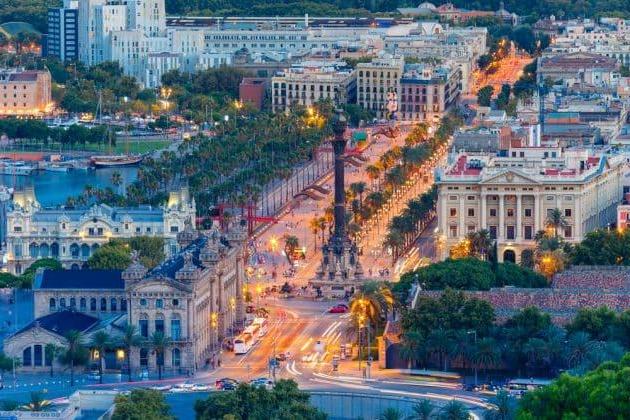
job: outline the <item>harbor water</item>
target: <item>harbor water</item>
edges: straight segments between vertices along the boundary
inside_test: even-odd
[[[69,197],[77,196],[83,192],[86,185],[90,185],[97,188],[111,187],[115,191],[123,191],[129,183],[135,181],[137,177],[138,167],[118,167],[116,168],[102,168],[94,170],[72,170],[65,172],[37,171],[28,176],[6,175],[0,175],[0,184],[11,188],[20,189],[30,185],[34,187],[36,196],[41,205],[46,207],[64,204]],[[113,172],[120,172],[123,183],[118,187],[114,186],[112,182],[112,176]]]

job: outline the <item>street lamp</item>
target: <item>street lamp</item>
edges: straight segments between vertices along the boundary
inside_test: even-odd
[[[211,315],[210,323],[213,333],[213,337],[212,348],[214,351],[216,343],[218,340],[218,315],[216,312],[212,312]]]
[[[478,371],[477,364],[475,361],[474,366],[474,379],[475,387],[477,387],[478,383]],[[475,330],[470,330],[466,332],[468,335],[473,334],[474,336],[474,341],[475,347],[477,344],[477,331]]]

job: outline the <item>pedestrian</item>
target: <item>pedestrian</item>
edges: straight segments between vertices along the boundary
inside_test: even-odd
[[[221,359],[219,358],[217,362],[219,368],[220,366],[221,368]]]

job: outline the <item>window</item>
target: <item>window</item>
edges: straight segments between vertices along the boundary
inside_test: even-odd
[[[525,217],[532,217],[532,209],[530,208],[526,208],[525,210],[524,208],[524,213]]]
[[[25,366],[31,366],[32,363],[31,348],[30,346],[23,350],[22,361],[22,365]]]
[[[178,226],[170,226],[170,232],[173,233],[177,233],[178,231]]]
[[[107,311],[107,300],[105,298],[101,298],[100,303],[100,311]]]
[[[565,212],[565,217],[571,217],[572,215],[572,209],[565,209],[564,214]]]
[[[155,332],[159,332],[164,333],[164,320],[160,319],[156,319],[155,322]]]
[[[529,226],[524,226],[524,239],[529,240],[533,239],[533,235],[532,233],[533,231],[532,226],[531,226],[527,225]]]
[[[515,227],[512,225],[508,225],[506,231],[506,239],[510,240],[514,240],[515,238]]]
[[[97,307],[96,304],[96,300],[95,298],[91,298],[90,301],[90,311],[96,311]]]
[[[148,349],[144,348],[140,349],[140,366],[145,367],[149,366],[148,365],[148,361],[149,353]]]
[[[469,208],[467,213],[468,213],[469,218],[470,217],[474,217],[475,215],[475,209],[473,208]]]
[[[139,328],[140,336],[143,337],[148,338],[149,334],[148,333],[148,320],[146,319],[140,319],[139,322]]]
[[[181,336],[181,321],[178,319],[171,319],[171,339],[174,340],[179,340]]]
[[[87,309],[86,302],[86,298],[80,298],[80,310],[85,311]]]
[[[449,232],[449,236],[452,238],[456,238],[457,236],[457,226],[450,226]]]
[[[65,298],[60,298],[60,306],[61,308],[65,308],[66,306],[66,302]]]
[[[126,311],[127,309],[127,303],[126,299],[122,298],[124,299],[121,299],[121,311]]]
[[[456,216],[457,214],[457,210],[455,208],[451,208],[450,211],[450,216]]]
[[[110,311],[115,312],[117,311],[117,299],[113,298],[110,301]]]
[[[175,307],[179,306],[179,300],[177,299],[173,299],[172,301],[172,305]]]
[[[489,213],[491,217],[496,217],[497,215],[497,209],[491,209],[490,208]]]
[[[572,227],[570,226],[566,226],[564,230],[564,234],[565,238],[571,238],[572,236]]]
[[[468,225],[467,228],[467,232],[470,233],[474,233],[476,231],[475,226],[476,225]]]
[[[36,366],[42,366],[43,364],[43,358],[42,345],[38,344],[33,346],[33,365]]]
[[[507,217],[514,217],[514,209],[510,208],[508,208],[507,211]]]
[[[175,367],[180,367],[181,365],[181,353],[179,349],[178,348],[174,348],[172,351],[172,366]]]
[[[70,306],[71,308],[75,308],[76,306],[76,299],[73,297],[71,297],[70,300]]]
[[[145,307],[147,306],[147,300],[143,298],[141,300],[140,298],[139,304],[140,302],[140,306]]]
[[[164,306],[163,299],[156,299],[155,303],[155,307],[158,308],[163,308]]]
[[[56,300],[54,298],[50,298],[49,301],[49,310],[51,311],[55,311],[56,309]]]

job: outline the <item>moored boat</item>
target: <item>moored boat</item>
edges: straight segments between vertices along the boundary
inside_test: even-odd
[[[131,166],[139,164],[143,160],[142,156],[124,155],[105,155],[101,156],[91,156],[91,164],[98,168],[101,167],[112,167],[127,166]]]

